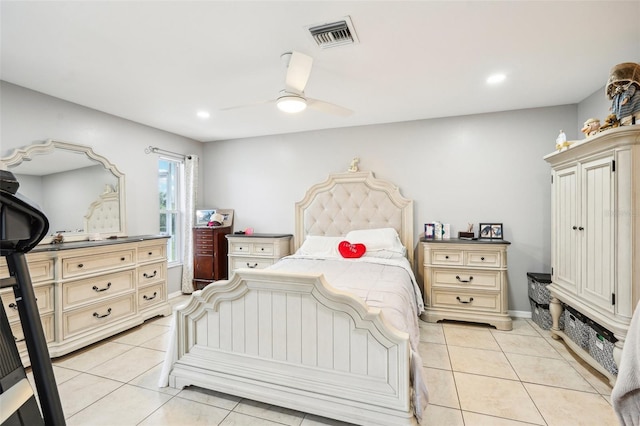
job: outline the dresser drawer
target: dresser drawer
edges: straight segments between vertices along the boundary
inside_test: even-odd
[[[163,262],[158,262],[160,263],[151,264],[138,267],[138,286],[144,286],[156,282],[165,280],[165,268]]]
[[[233,258],[232,263],[232,270],[244,268],[255,269],[262,269],[266,268],[274,263],[274,259],[249,258]]]
[[[98,277],[71,282],[67,282],[62,285],[62,303],[63,309],[71,308],[82,304],[95,302],[109,297],[135,290],[134,275],[134,269],[126,271],[103,275]]]
[[[464,252],[461,250],[431,250],[431,263],[434,265],[441,265],[460,266],[464,265]]]
[[[105,252],[82,256],[72,257],[62,259],[62,277],[65,278],[75,277],[81,275],[98,272],[135,265],[135,249],[128,249],[110,252]]]
[[[434,287],[445,287],[472,288],[498,290],[501,288],[501,276],[500,271],[494,271],[455,269],[439,269],[435,268],[431,270],[431,285]]]
[[[27,255],[27,259],[29,270],[29,274],[32,282],[35,283],[49,280],[53,280],[54,270],[53,259],[35,260],[30,260]],[[9,271],[4,258],[0,262],[0,278],[5,278],[9,277]]]
[[[501,255],[500,251],[468,251],[466,258],[466,266],[498,268],[502,265],[501,259]]]
[[[499,313],[501,310],[499,293],[488,293],[468,291],[448,291],[441,289],[432,289],[432,308],[438,308],[490,312]]]
[[[143,288],[138,290],[138,303],[139,309],[144,309],[162,302],[166,301],[165,284],[163,283],[157,283]]]
[[[162,244],[160,245],[153,245],[141,247],[138,248],[137,257],[138,262],[142,263],[152,261],[162,260],[166,258],[166,244]]]
[[[55,334],[54,327],[54,317],[53,313],[41,316],[40,318],[46,342],[48,343],[54,341]],[[10,325],[12,333],[15,339],[17,348],[19,352],[27,351],[26,344],[24,334],[21,323],[18,321]]]
[[[34,286],[33,290],[36,298],[36,302],[40,314],[43,314],[53,312],[54,306],[53,285],[43,285],[39,286]],[[5,289],[0,295],[7,317],[9,322],[19,319],[19,314],[13,289]]]
[[[63,327],[63,340],[76,334],[94,329],[103,327],[119,319],[134,315],[136,312],[136,293],[130,293],[130,294],[86,307],[81,309],[65,312],[62,317]]]
[[[251,254],[255,255],[259,255],[272,256],[274,253],[274,244],[272,243],[254,243],[256,244],[252,244],[252,247]]]

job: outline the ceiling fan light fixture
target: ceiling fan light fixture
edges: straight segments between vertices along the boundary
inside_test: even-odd
[[[276,104],[279,109],[284,112],[289,113],[297,113],[303,111],[307,106],[306,100],[300,96],[292,95],[286,95],[278,98]]]

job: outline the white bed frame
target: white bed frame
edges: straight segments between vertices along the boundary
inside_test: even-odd
[[[195,293],[188,303],[176,310],[176,346],[175,361],[169,375],[169,385],[176,388],[193,385],[326,417],[363,425],[417,425],[411,402],[410,368],[411,360],[409,336],[387,324],[378,309],[369,308],[359,299],[331,287],[322,275],[285,273],[279,270],[237,270],[229,281],[218,281]],[[332,174],[325,182],[312,186],[302,201],[296,203],[295,247],[299,247],[306,235],[345,235],[349,230],[392,227],[397,230],[411,257],[413,252],[413,202],[403,197],[396,186],[376,178],[369,172]]]

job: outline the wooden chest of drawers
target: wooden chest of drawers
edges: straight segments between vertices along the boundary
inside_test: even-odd
[[[506,250],[510,243],[506,241],[486,241],[446,240],[428,241],[422,240],[425,311],[423,317],[426,321],[435,322],[445,319],[474,322],[488,323],[501,330],[512,330],[512,319],[507,315],[508,307],[507,257]]]
[[[194,273],[193,284],[194,290],[200,290],[213,281],[226,279],[228,275],[227,264],[227,245],[225,236],[231,232],[231,226],[221,226],[217,227],[197,227],[193,229],[194,251]]]
[[[278,260],[291,253],[291,246],[292,234],[254,234],[250,235],[234,234],[232,235],[227,235],[229,245],[228,254],[230,275],[234,270],[243,268],[258,269],[263,269],[273,264]]]

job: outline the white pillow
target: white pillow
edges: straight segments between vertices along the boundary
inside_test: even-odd
[[[296,252],[295,254],[327,257],[339,257],[338,247],[337,249],[339,243],[344,240],[344,237],[314,236],[307,236],[301,247]]]
[[[343,238],[353,244],[358,243],[364,244],[366,248],[365,256],[385,258],[405,257],[406,253],[406,249],[402,244],[396,230],[392,228],[380,228],[376,229],[352,230]]]

